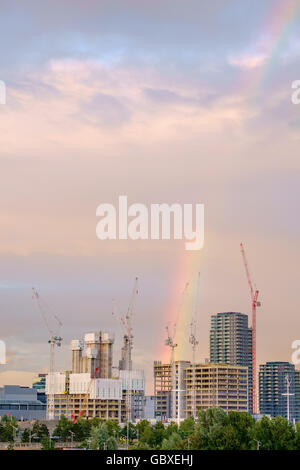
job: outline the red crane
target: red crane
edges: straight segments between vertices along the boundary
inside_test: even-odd
[[[242,243],[240,243],[241,251],[244,263],[247,278],[250,289],[251,298],[252,316],[252,388],[253,392],[252,399],[252,411],[254,415],[258,413],[257,388],[257,383],[256,360],[256,307],[258,307],[262,304],[258,300],[259,291],[255,288],[253,288],[245,252],[244,247]]]

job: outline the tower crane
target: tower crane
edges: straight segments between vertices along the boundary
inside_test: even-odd
[[[177,325],[179,317],[184,300],[189,284],[190,283],[186,283],[183,291],[181,295],[180,303],[178,309],[176,320],[173,324],[172,331],[170,326],[166,326],[167,335],[167,339],[165,341],[165,345],[169,347],[170,349],[171,386],[171,394],[172,398],[171,403],[171,415],[174,420],[176,417],[176,383],[175,358],[175,348],[179,345],[173,340],[175,340]],[[178,385],[178,403],[180,399],[179,394],[179,382]]]
[[[121,320],[125,333],[124,338],[126,347],[125,350],[126,351],[125,358],[125,370],[132,370],[132,361],[131,356],[133,345],[133,324],[132,326],[133,315],[136,299],[138,292],[138,278],[136,277],[134,282],[134,286],[132,292],[128,309],[126,314]]]
[[[124,339],[123,356],[122,358],[124,363],[122,368],[125,370],[130,370],[132,367],[132,363],[131,356],[133,345],[133,327],[132,323],[135,304],[138,293],[138,277],[136,277],[134,281],[134,285],[130,299],[129,305],[126,313],[123,317],[118,313],[117,302],[113,298],[113,310],[112,314],[115,316],[116,315],[121,324],[122,328],[124,332]]]
[[[49,333],[49,338],[48,342],[50,346],[50,356],[49,375],[48,373],[49,381],[49,385],[48,389],[49,391],[47,399],[47,420],[54,420],[54,383],[55,361],[55,346],[60,347],[63,339],[59,333],[55,334],[51,328],[47,316],[46,309],[44,304],[41,300],[40,296],[37,290],[33,287],[32,289],[33,293],[33,299],[35,299],[39,310],[44,321],[46,327]],[[53,315],[59,326],[59,330],[62,326],[62,323],[56,315]]]
[[[196,348],[199,342],[196,338],[196,320],[198,312],[199,297],[200,279],[200,271],[198,274],[196,291],[195,308],[194,314],[193,314],[190,326],[190,334],[189,341],[192,346],[192,413],[195,421],[196,415],[196,398],[195,375],[195,358]]]
[[[252,317],[252,388],[253,392],[252,397],[252,410],[253,414],[258,414],[257,391],[257,382],[256,359],[256,308],[261,306],[260,300],[258,302],[259,291],[254,287],[252,283],[248,265],[244,247],[242,243],[240,243],[240,246],[246,274],[250,290],[251,301]]]

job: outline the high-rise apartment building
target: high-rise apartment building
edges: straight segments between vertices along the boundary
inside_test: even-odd
[[[248,367],[248,406],[249,412],[252,412],[252,329],[248,325],[248,315],[237,312],[225,312],[216,314],[211,316],[210,345],[210,362],[216,364],[216,363]]]
[[[293,364],[286,362],[268,362],[259,366],[259,403],[260,413],[269,415],[273,417],[279,416],[283,416],[287,418],[288,412],[288,402],[286,394],[288,390],[287,385],[287,378],[290,382],[289,393],[291,394],[289,398],[289,407],[290,421],[300,421],[300,372],[295,370],[295,366]]]

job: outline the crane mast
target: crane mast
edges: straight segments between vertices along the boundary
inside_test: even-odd
[[[165,342],[166,346],[170,347],[170,356],[171,388],[171,416],[174,420],[176,417],[176,383],[175,358],[175,348],[179,345],[174,342],[174,338],[176,330],[176,325],[174,322],[173,329],[173,333],[171,334],[168,326],[166,327],[167,333],[167,338]]]
[[[132,360],[133,338],[133,327],[132,323],[134,310],[135,306],[136,298],[138,294],[138,277],[135,277],[134,284],[128,308],[126,314],[122,317],[118,315],[121,324],[124,331],[124,338],[123,336],[124,344],[122,350],[122,359],[119,366],[120,370],[124,370],[127,371],[127,378],[126,399],[125,397],[126,403],[127,431],[128,432],[129,423],[131,420],[131,380]],[[113,315],[118,311],[117,306],[115,300],[113,300]],[[128,441],[128,435],[127,437],[127,443]]]
[[[131,402],[132,398],[131,389],[131,381],[132,359],[133,337],[133,328],[132,324],[133,314],[136,298],[138,291],[138,279],[136,276],[134,283],[134,285],[128,309],[125,317],[121,319],[124,327],[125,333],[124,337],[125,357],[125,369],[128,375],[128,380],[126,392],[127,431],[127,447],[129,440],[129,424],[131,421],[131,408],[132,404]]]
[[[50,347],[50,353],[49,378],[49,391],[47,399],[47,420],[54,420],[54,411],[55,407],[54,400],[54,386],[55,358],[55,346],[60,347],[63,339],[59,334],[56,335],[50,327],[45,309],[41,301],[40,296],[37,290],[33,287],[32,289],[33,293],[33,299],[35,299],[39,310],[44,321],[46,327],[49,333],[49,338],[48,342]],[[56,315],[53,315],[55,319],[58,322],[59,328],[63,325]]]
[[[138,279],[136,276],[134,283],[134,285],[127,312],[125,316],[121,320],[124,327],[125,333],[124,337],[126,340],[124,345],[127,345],[125,357],[125,366],[126,370],[132,370],[132,363],[131,356],[133,345],[133,329],[132,322],[134,309],[135,305],[136,297],[138,293]]]
[[[258,300],[259,291],[255,288],[254,288],[252,283],[248,265],[244,247],[242,243],[240,243],[240,246],[243,260],[247,279],[249,284],[251,300],[252,320],[252,388],[253,392],[252,397],[252,413],[257,415],[258,411],[257,386],[257,378],[256,355],[256,308],[262,305]]]
[[[171,418],[176,420],[176,381],[175,358],[175,348],[179,345],[173,340],[175,340],[177,324],[183,303],[189,284],[187,282],[181,295],[181,299],[178,310],[176,320],[173,324],[173,328],[171,333],[169,326],[166,327],[167,334],[167,338],[164,344],[170,348],[170,363],[171,385]],[[180,408],[180,399],[179,382],[178,385],[178,411]],[[178,416],[179,420],[181,418]]]

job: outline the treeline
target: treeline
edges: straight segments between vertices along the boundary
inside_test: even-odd
[[[78,419],[75,423],[62,416],[51,436],[46,425],[35,421],[33,428],[27,428],[20,434],[16,421],[12,418],[3,417],[0,426],[0,440],[13,442],[19,433],[21,442],[41,442],[43,449],[55,449],[55,443],[59,441],[63,442],[72,441],[79,447],[96,450],[115,450],[119,447],[127,445],[127,436],[129,449],[170,450],[291,450],[300,450],[300,423],[296,424],[296,428],[283,417],[278,417],[270,419],[266,417],[256,421],[247,413],[230,412],[227,414],[220,408],[216,409],[200,410],[196,422],[191,418],[184,419],[178,428],[177,424],[173,422],[166,426],[161,421],[152,426],[149,421],[143,420],[135,425],[129,422],[128,431],[126,426],[120,427],[116,422],[109,420],[102,423],[98,417],[88,421],[83,418]]]
[[[270,419],[266,417],[256,421],[247,413],[230,412],[226,414],[222,409],[210,409],[198,412],[198,418],[195,423],[192,418],[188,418],[181,422],[179,429],[175,423],[171,423],[166,429],[161,422],[152,427],[146,422],[142,421],[137,426],[143,428],[138,441],[132,448],[143,449],[182,450],[257,450],[300,450],[300,424],[296,426],[296,430],[283,416]]]

